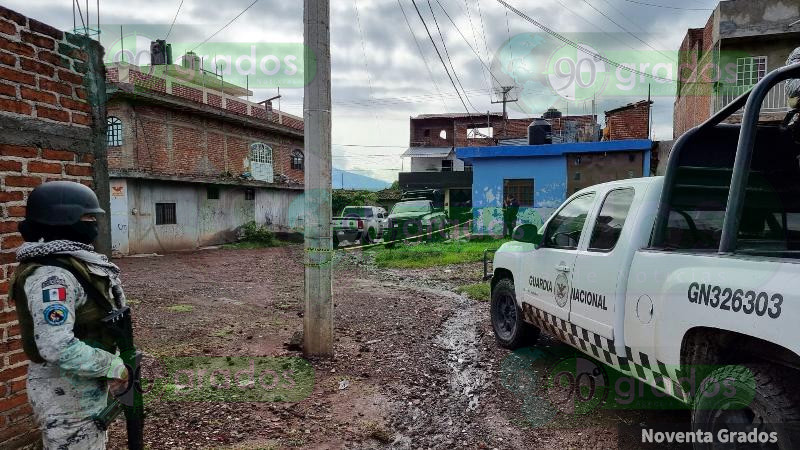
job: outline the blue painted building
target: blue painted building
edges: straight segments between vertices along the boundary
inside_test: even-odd
[[[521,203],[516,224],[531,223],[540,226],[567,197],[581,188],[603,182],[650,175],[650,160],[653,143],[647,139],[517,146],[463,147],[456,149],[456,157],[471,164],[473,172],[473,233],[499,235],[503,233],[503,199],[511,193]]]

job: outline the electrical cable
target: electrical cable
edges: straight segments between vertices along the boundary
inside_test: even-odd
[[[712,11],[715,9],[707,8],[692,8],[680,7],[665,5],[654,4],[633,0],[624,0],[624,1],[640,5],[670,9],[678,10],[693,11]]]
[[[599,53],[591,50],[580,45],[553,30],[522,12],[504,0],[498,0],[496,1],[525,20],[566,44],[591,56],[596,60],[601,60],[615,67],[620,68],[639,75],[663,82],[674,82],[675,80],[650,74],[619,63],[606,57]]]
[[[177,18],[184,2],[184,0],[181,0],[170,27],[168,32],[164,39],[166,41],[169,37],[172,31]]]
[[[441,99],[443,108],[446,110],[447,108],[441,89],[436,81],[427,59],[417,38],[414,32],[404,8],[402,4],[401,0],[397,0],[407,25],[410,33],[415,43],[419,53],[422,58],[432,82],[439,95]]]
[[[469,110],[466,105],[452,77],[447,69],[447,66],[441,54],[438,49],[427,25],[416,3],[416,0],[412,0],[412,3],[419,17],[422,22],[428,36],[447,74],[449,79],[460,99],[462,104],[467,112],[469,114]]]
[[[260,0],[255,0],[243,10],[236,16],[214,33],[189,51],[192,52],[207,42],[230,25],[247,11]]]

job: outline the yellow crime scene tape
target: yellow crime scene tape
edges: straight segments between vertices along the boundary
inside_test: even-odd
[[[413,240],[454,229],[466,225],[471,225],[474,219],[467,220],[469,221],[449,227],[421,234],[392,241],[369,244],[342,248],[330,249],[312,248],[306,249],[307,256],[312,253],[328,253],[332,254],[337,251],[341,251],[345,252],[354,250],[370,248],[390,244],[400,243],[400,242]],[[316,263],[309,262],[308,260],[304,262],[304,266],[315,267],[319,267],[333,263],[332,255],[328,260],[322,262]],[[466,237],[472,235],[471,230],[458,237]],[[453,240],[451,239],[447,239],[446,241]]]

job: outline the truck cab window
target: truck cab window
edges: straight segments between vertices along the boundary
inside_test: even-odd
[[[615,246],[620,236],[635,195],[634,189],[628,188],[613,190],[607,195],[599,214],[595,222],[589,246],[589,251],[611,251]]]
[[[588,193],[575,198],[562,208],[550,221],[545,232],[543,243],[545,247],[556,248],[573,249],[577,248],[586,219],[595,197],[595,193]]]

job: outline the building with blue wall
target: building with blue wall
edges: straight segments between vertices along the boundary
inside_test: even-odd
[[[584,187],[602,182],[650,175],[650,159],[653,143],[647,139],[514,146],[464,147],[456,148],[456,157],[472,164],[473,176],[472,194],[473,204],[473,234],[499,235],[503,234],[503,199],[512,193],[520,203],[517,224],[530,223],[540,226],[569,195]]]

